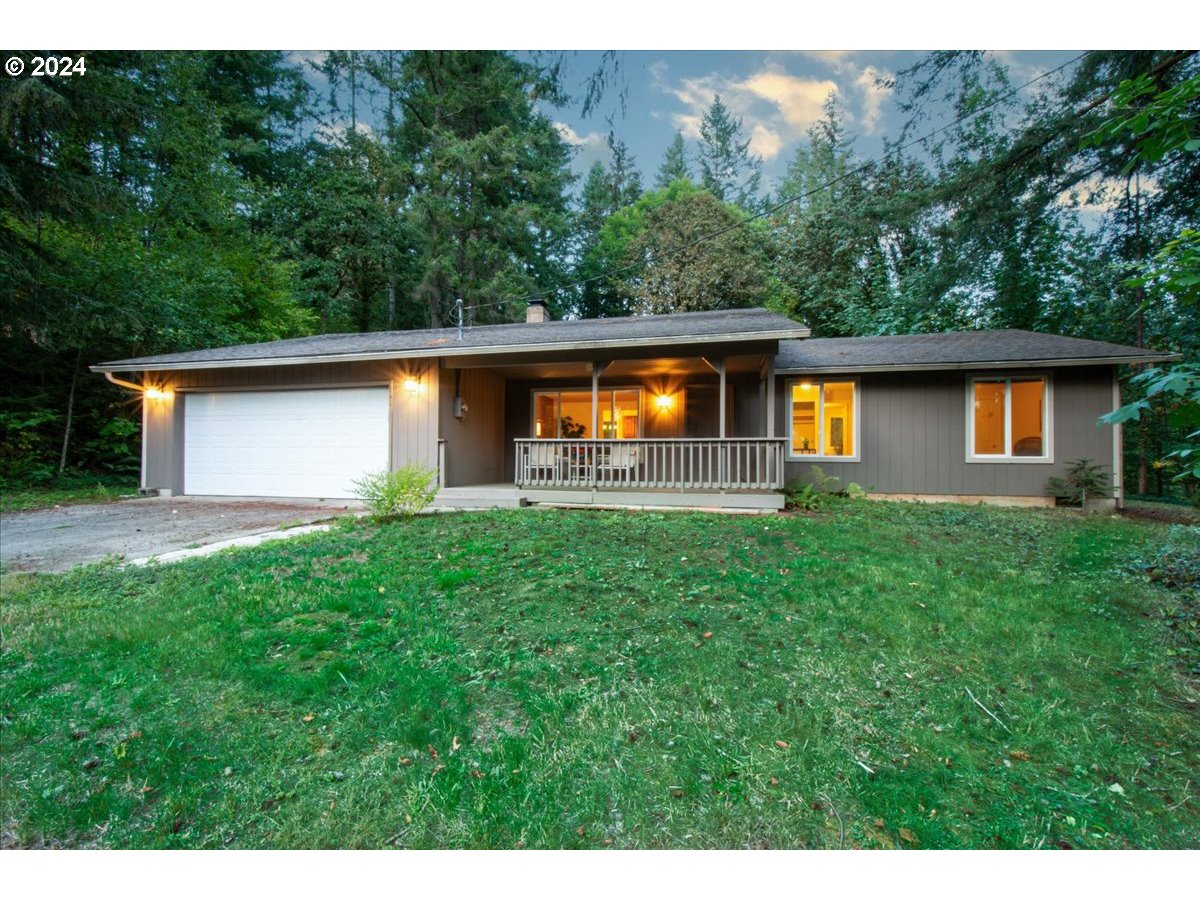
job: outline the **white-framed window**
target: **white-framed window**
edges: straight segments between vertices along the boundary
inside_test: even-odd
[[[533,437],[545,439],[635,439],[642,436],[642,389],[637,387],[600,388],[597,397],[597,419],[598,435],[591,434],[592,410],[592,392],[590,387],[537,389],[533,391]]]
[[[860,436],[859,379],[841,377],[824,379],[816,378],[799,378],[788,381],[788,393],[790,414],[788,418],[789,437],[788,456],[793,459],[835,459],[858,462]]]
[[[967,462],[1052,462],[1052,395],[1050,378],[1046,373],[1014,376],[991,375],[970,377],[967,381]]]

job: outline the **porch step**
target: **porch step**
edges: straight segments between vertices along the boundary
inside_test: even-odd
[[[738,492],[658,490],[566,489],[542,488],[525,488],[524,493],[525,500],[532,505],[580,506],[647,509],[678,508],[708,510],[767,512],[784,509],[784,496],[776,491]]]
[[[524,492],[514,487],[463,486],[442,488],[434,500],[434,507],[451,508],[515,508],[527,505],[524,496]]]

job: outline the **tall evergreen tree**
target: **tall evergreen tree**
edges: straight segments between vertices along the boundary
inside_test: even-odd
[[[491,52],[419,52],[406,55],[401,65],[399,97],[406,113],[398,133],[397,150],[411,165],[404,214],[415,241],[411,251],[412,295],[431,327],[451,321],[456,298],[479,308],[472,313],[474,322],[510,321],[524,312],[502,302],[524,296],[564,280],[570,228],[567,188],[572,180],[568,149],[552,122],[533,105],[533,95],[552,102],[562,98],[538,68],[510,54]]]
[[[643,189],[642,176],[637,167],[636,160],[625,141],[616,137],[611,131],[607,137],[607,143],[611,156],[611,160],[608,170],[609,189],[614,210],[633,203],[642,195]]]
[[[691,179],[687,162],[685,146],[682,134],[677,131],[671,143],[666,150],[661,164],[655,179],[655,187],[660,188],[665,188],[675,181],[682,179]]]
[[[753,211],[759,204],[762,159],[749,151],[749,138],[743,139],[743,124],[741,118],[733,116],[718,94],[701,120],[698,157],[702,185],[719,200],[732,203],[747,211]]]

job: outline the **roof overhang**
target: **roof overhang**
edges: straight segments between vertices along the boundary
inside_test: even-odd
[[[807,338],[811,331],[805,327],[750,332],[682,334],[669,336],[578,341],[563,341],[483,346],[456,346],[452,343],[423,348],[362,353],[358,352],[235,359],[210,359],[183,362],[125,361],[90,366],[93,372],[177,371],[181,370],[302,365],[310,364],[467,356],[481,356],[523,353],[532,354],[590,351],[604,352],[628,348],[676,348],[680,345],[702,345],[747,343]]]
[[[855,366],[857,365],[804,367],[791,366],[787,367],[777,366],[776,373],[784,375],[932,371],[950,371],[1031,368],[1040,368],[1124,364],[1163,363],[1176,361],[1182,358],[1181,354],[1134,356],[1056,359],[971,361],[972,362]]]

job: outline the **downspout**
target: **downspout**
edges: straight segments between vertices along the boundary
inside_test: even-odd
[[[141,406],[141,459],[139,485],[140,491],[146,491],[147,455],[147,406],[143,395]],[[133,390],[144,395],[145,387],[141,385],[115,377],[111,372],[105,371],[104,376],[110,383]]]
[[[105,371],[103,374],[108,381],[114,384],[134,390],[140,393],[145,391],[144,386],[115,377],[111,372]]]

